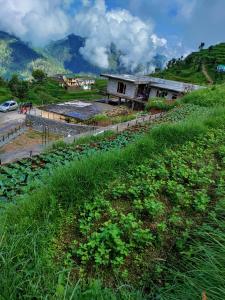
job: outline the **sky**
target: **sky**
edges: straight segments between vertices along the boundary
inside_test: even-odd
[[[83,56],[97,66],[107,68],[109,61],[109,49],[112,43],[121,51],[121,64],[134,70],[140,62],[149,62],[157,54],[163,54],[168,58],[186,55],[197,48],[202,41],[208,46],[225,40],[224,30],[225,26],[225,0],[0,0],[0,29],[14,34],[22,39],[30,42],[35,46],[43,46],[53,40],[58,40],[72,33],[79,35],[86,38],[86,45],[79,50]]]

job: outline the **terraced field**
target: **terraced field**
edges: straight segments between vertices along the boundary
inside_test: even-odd
[[[35,156],[29,159],[24,159],[20,161],[6,165],[0,167],[0,207],[9,201],[15,201],[18,196],[32,189],[32,186],[29,187],[29,183],[35,180],[36,181],[41,180],[42,177],[47,174],[51,174],[54,169],[62,165],[66,165],[72,161],[86,156],[90,156],[98,151],[105,152],[114,149],[120,149],[133,142],[144,135],[144,133],[150,130],[150,128],[157,126],[163,123],[175,123],[181,121],[189,115],[195,113],[207,111],[205,108],[195,105],[187,104],[182,106],[177,107],[165,115],[162,119],[157,121],[154,123],[147,123],[144,125],[138,125],[127,130],[120,134],[114,134],[109,137],[97,142],[92,142],[88,144],[74,145],[68,145],[58,149],[49,151],[38,156]]]

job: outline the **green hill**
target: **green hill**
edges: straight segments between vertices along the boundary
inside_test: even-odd
[[[26,78],[30,77],[33,69],[41,69],[50,75],[58,73],[66,73],[65,69],[60,62],[42,52],[43,51],[32,48],[29,44],[24,42],[15,36],[2,31],[0,31],[0,76],[7,78],[11,77],[12,73],[18,73],[21,77]]]
[[[214,46],[211,46],[207,49],[203,49],[197,52],[193,52],[185,58],[173,59],[168,62],[166,69],[160,72],[155,72],[154,76],[168,79],[181,81],[194,83],[199,84],[203,84],[220,83],[225,82],[225,74],[219,73],[216,70],[217,66],[221,64],[225,64],[225,42]]]
[[[79,90],[70,92],[61,87],[57,82],[49,78],[47,78],[42,84],[34,83],[29,83],[29,87],[27,97],[20,101],[25,102],[31,102],[36,105],[55,103],[63,102],[64,101],[73,99],[90,100],[96,100],[102,98],[102,92],[106,86],[106,80],[102,79],[96,78],[96,82],[92,89],[93,90]],[[14,98],[11,92],[6,83],[0,84],[0,103],[10,99]]]
[[[0,263],[0,294],[3,299],[69,299],[73,300],[98,299],[144,300],[149,299],[201,299],[206,293],[207,299],[225,300],[224,275],[225,262],[224,258],[225,240],[224,230],[225,184],[225,144],[224,127],[225,105],[225,85],[219,85],[189,94],[176,103],[176,107],[155,122],[133,127],[122,133],[91,137],[87,140],[77,141],[71,145],[60,143],[42,155],[0,167],[0,238],[1,242]]]

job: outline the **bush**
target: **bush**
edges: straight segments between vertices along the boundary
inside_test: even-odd
[[[169,111],[169,110],[174,108],[177,105],[176,102],[167,103],[169,102],[165,100],[160,100],[157,98],[153,98],[149,100],[146,106],[146,110],[149,111],[152,109],[162,110],[165,111]]]
[[[205,89],[192,92],[183,97],[181,100],[182,103],[190,103],[202,106],[211,107],[218,105],[220,105],[225,106],[225,85],[217,85],[219,86],[214,86],[210,88]]]

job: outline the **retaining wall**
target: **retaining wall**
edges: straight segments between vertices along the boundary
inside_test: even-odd
[[[66,137],[69,135],[73,136],[98,129],[98,127],[85,125],[71,124],[53,120],[33,115],[27,115],[26,118],[26,124],[31,127],[35,130],[42,132],[43,132],[44,128],[48,128],[49,132],[59,135],[62,135]]]

